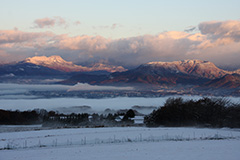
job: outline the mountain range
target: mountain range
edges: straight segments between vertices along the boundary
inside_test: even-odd
[[[63,60],[60,56],[54,55],[56,56],[45,57],[47,56],[37,56],[30,58],[25,59],[23,62],[24,63],[28,63],[46,67],[60,71],[65,72],[84,72],[101,71],[114,72],[118,72],[127,71],[121,66],[116,66],[105,64],[97,63],[92,66],[93,67],[89,67],[78,65],[76,65],[71,62],[70,62]]]
[[[186,60],[170,62],[151,62],[143,64],[133,69],[128,70],[121,66],[117,66],[101,63],[96,63],[91,66],[87,66],[77,65],[71,62],[66,61],[59,56],[53,56],[49,57],[41,56],[28,58],[22,61],[10,64],[5,64],[0,66],[0,77],[7,80],[25,76],[26,77],[43,76],[52,77],[57,76],[64,79],[61,83],[64,84],[68,84],[85,83],[103,85],[145,85],[170,87],[179,86],[195,86],[203,88],[240,88],[240,69],[233,71],[224,70],[219,68],[211,62],[199,60]]]

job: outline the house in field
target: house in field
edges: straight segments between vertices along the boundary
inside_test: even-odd
[[[130,119],[133,120],[134,120],[134,124],[139,125],[145,124],[144,123],[144,116],[136,116],[133,118]]]
[[[143,125],[144,123],[144,116],[135,116],[134,118],[130,118],[130,120],[133,120],[135,125]],[[120,122],[121,122],[124,116],[117,116],[115,119],[115,121]]]

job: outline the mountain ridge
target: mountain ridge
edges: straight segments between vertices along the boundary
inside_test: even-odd
[[[150,62],[142,65],[145,66],[154,67],[160,70],[169,70],[170,72],[177,73],[182,72],[180,73],[188,74],[204,78],[213,79],[221,77],[227,74],[231,74],[231,72],[218,68],[214,63],[207,61],[198,60],[194,59],[195,60],[187,60],[168,62]]]
[[[41,56],[35,56],[13,64],[4,65],[0,66],[0,76],[7,78],[22,76],[43,76],[45,75],[50,76],[61,76],[65,78],[64,84],[74,84],[79,82],[92,84],[109,85],[133,85],[138,84],[164,86],[171,86],[171,87],[179,85],[185,86],[190,85],[190,86],[217,87],[225,86],[228,88],[234,88],[238,87],[240,79],[235,76],[225,76],[235,74],[240,75],[240,69],[233,71],[229,71],[218,68],[214,63],[208,61],[196,60],[187,60],[168,62],[149,62],[141,65],[133,69],[127,70],[120,66],[116,66],[100,63],[95,63],[90,66],[85,66],[77,65],[71,62],[67,61],[56,55],[51,57]],[[230,81],[227,86],[226,81]]]

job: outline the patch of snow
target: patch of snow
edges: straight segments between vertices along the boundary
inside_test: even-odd
[[[16,76],[12,73],[8,74],[7,74],[0,76],[3,78],[7,78]]]

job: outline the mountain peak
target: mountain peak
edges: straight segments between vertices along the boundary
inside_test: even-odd
[[[64,61],[61,56],[55,55],[51,56],[47,58],[54,61]]]
[[[49,57],[43,56],[37,56],[28,58],[23,61],[27,63],[32,63],[38,65],[42,64],[43,63],[58,63],[56,62],[60,63],[65,62],[66,64],[66,61],[61,58],[61,57],[57,55],[54,55]]]
[[[46,67],[58,70],[66,72],[83,71],[88,71],[86,67],[78,66],[74,64],[71,62],[66,61],[59,56],[58,55],[54,55],[49,57],[43,56],[37,56],[25,59],[24,62],[27,63],[31,63],[36,65],[40,65]]]

